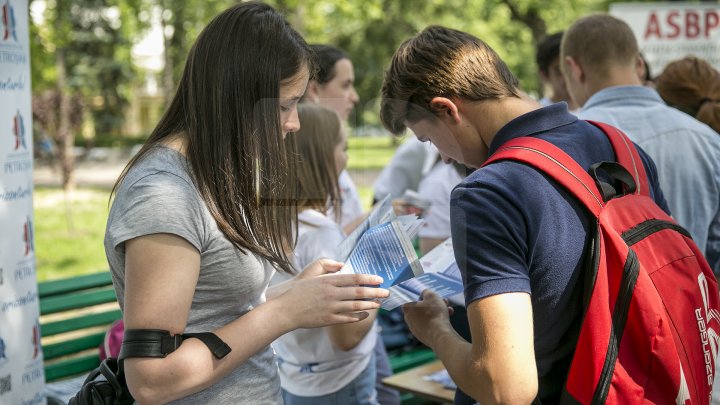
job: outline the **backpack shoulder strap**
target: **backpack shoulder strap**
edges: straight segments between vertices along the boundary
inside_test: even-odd
[[[601,122],[592,121],[588,120],[588,122],[594,125],[603,131],[609,139],[616,156],[617,162],[625,168],[633,177],[637,185],[636,193],[639,194],[649,196],[649,187],[646,172],[643,163],[637,150],[632,141],[621,131],[617,128]]]
[[[603,198],[591,176],[573,159],[558,147],[542,139],[531,137],[519,137],[511,140],[502,145],[483,165],[483,167],[501,160],[513,160],[527,164],[544,173],[562,185],[593,213],[597,218],[605,204]]]

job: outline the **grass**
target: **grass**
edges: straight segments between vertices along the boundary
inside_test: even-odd
[[[348,142],[350,158],[348,164],[348,169],[353,170],[380,170],[391,160],[397,146],[393,145],[391,137],[386,137],[350,137]],[[399,139],[398,145],[402,142]]]
[[[37,187],[34,192],[34,215],[37,279],[41,281],[97,272],[108,268],[103,245],[104,231],[108,213],[108,202],[109,190],[84,188],[80,188],[73,193],[70,201],[72,230],[69,226],[66,214],[64,194],[60,188]]]
[[[41,281],[68,277],[106,270],[108,266],[105,256],[103,241],[108,212],[108,204],[109,189],[79,187],[73,194],[70,202],[72,217],[72,229],[69,228],[66,215],[64,194],[60,188],[36,187],[34,191],[34,214],[37,279]],[[395,150],[390,137],[350,137],[349,142],[350,157],[349,166],[358,189],[364,208],[369,210],[372,199],[371,175],[384,167],[391,158]]]

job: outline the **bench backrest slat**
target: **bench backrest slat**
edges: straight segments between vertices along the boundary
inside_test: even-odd
[[[101,273],[71,277],[66,279],[39,283],[38,289],[40,298],[41,330],[43,345],[45,376],[48,382],[89,372],[99,365],[98,347],[103,341],[107,328],[115,321],[123,317],[117,306],[107,304],[117,302],[110,273],[106,271]]]
[[[84,308],[100,304],[116,301],[115,292],[113,286],[105,287],[76,293],[72,294],[53,296],[44,299],[40,298],[40,314],[44,315],[61,312],[73,309],[77,309]]]
[[[101,313],[87,314],[76,317],[46,323],[41,326],[41,337],[51,336],[72,331],[93,327],[107,325],[122,317],[122,312],[118,309],[115,310],[102,312]]]
[[[46,365],[45,370],[46,381],[50,382],[56,380],[66,377],[75,376],[79,374],[85,373],[96,368],[100,363],[98,352],[94,353],[72,358],[65,361]]]
[[[109,271],[102,272],[93,274],[77,276],[70,278],[43,282],[38,285],[38,292],[40,298],[44,298],[56,295],[92,288],[112,285],[112,279]]]
[[[84,351],[90,349],[97,349],[104,339],[105,333],[103,330],[102,332],[98,332],[71,340],[50,344],[43,347],[43,355],[45,360],[48,360],[67,355]]]
[[[417,366],[436,360],[437,358],[435,354],[431,349],[417,349],[404,353],[392,356],[390,356],[390,361],[391,367],[394,373],[398,373]]]

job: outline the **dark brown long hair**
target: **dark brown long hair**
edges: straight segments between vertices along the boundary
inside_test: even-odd
[[[178,135],[183,138],[193,180],[202,198],[223,234],[242,252],[250,251],[268,260],[278,268],[289,273],[293,272],[288,256],[292,243],[292,223],[297,219],[297,210],[292,202],[295,194],[294,182],[286,181],[294,178],[293,165],[288,162],[281,128],[279,103],[281,82],[290,80],[305,68],[313,72],[311,52],[306,42],[272,7],[258,2],[247,2],[229,8],[213,19],[200,34],[190,51],[177,91],[167,110],[141,150],[128,164],[112,189],[115,193],[128,171],[154,147],[168,137]]]
[[[317,71],[314,79],[320,84],[324,84],[329,82],[336,76],[335,64],[340,60],[345,59],[349,60],[349,56],[341,49],[329,45],[321,44],[311,44],[310,47],[313,52],[314,53],[317,65]]]

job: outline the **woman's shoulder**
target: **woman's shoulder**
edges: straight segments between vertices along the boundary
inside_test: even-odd
[[[184,158],[172,149],[160,147],[152,149],[131,167],[114,196],[107,221],[106,236],[109,246],[114,247],[125,241],[136,237],[154,233],[167,233],[180,236],[187,240],[200,251],[204,250],[210,224],[209,215],[200,196],[193,185],[188,172],[184,168]]]
[[[162,146],[156,146],[151,149],[134,164],[128,171],[119,189],[128,189],[142,184],[143,185],[153,184],[160,185],[194,189],[188,162],[180,153],[173,149]]]
[[[155,147],[150,150],[129,169],[117,190],[113,201],[111,213],[125,212],[131,209],[138,209],[143,208],[152,212],[168,209],[187,211],[191,210],[196,214],[201,214],[202,205],[200,196],[192,181],[185,158],[176,151],[165,147]]]
[[[295,248],[295,255],[299,269],[303,268],[316,259],[323,257],[329,258],[337,260],[337,247],[342,242],[345,237],[340,226],[329,217],[319,211],[311,210],[306,210],[299,213],[298,224],[298,239]]]
[[[316,210],[307,209],[298,214],[298,239],[308,239],[321,240],[331,242],[342,241],[345,236],[340,225],[338,224],[325,214]]]
[[[327,215],[319,211],[312,209],[307,209],[298,213],[298,221],[300,229],[304,228],[308,230],[323,228],[337,230],[341,230],[340,225]]]

